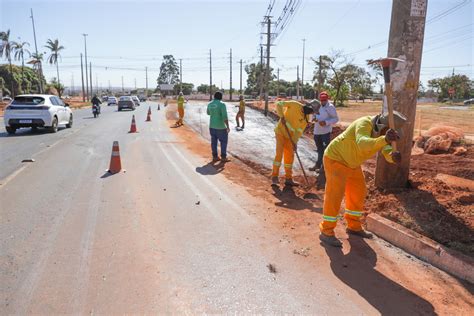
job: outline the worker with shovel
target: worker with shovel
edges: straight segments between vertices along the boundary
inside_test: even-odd
[[[314,110],[310,105],[303,105],[296,101],[290,100],[288,101],[281,101],[277,102],[277,112],[280,119],[275,129],[276,145],[276,154],[273,162],[272,181],[272,185],[279,185],[279,173],[282,157],[284,161],[285,179],[285,185],[290,186],[298,186],[299,184],[292,180],[292,172],[294,157],[297,147],[297,142],[302,135],[308,123],[308,115],[312,114]]]
[[[323,210],[323,220],[320,224],[320,240],[324,243],[336,247],[342,247],[341,241],[335,237],[334,230],[340,217],[339,212],[342,200],[345,196],[345,210],[344,217],[347,222],[347,233],[364,238],[372,238],[372,234],[364,231],[361,225],[361,220],[363,213],[364,202],[367,190],[365,184],[365,180],[361,165],[379,151],[389,163],[399,163],[401,159],[400,152],[392,150],[391,143],[399,140],[399,131],[406,121],[406,117],[397,111],[393,111],[394,129],[389,129],[389,113],[384,113],[374,116],[368,116],[357,119],[341,134],[330,143],[326,149],[323,159],[326,181]]]

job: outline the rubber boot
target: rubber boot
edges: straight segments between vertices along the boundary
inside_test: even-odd
[[[279,178],[275,176],[271,178],[272,184],[270,185],[274,186],[278,186],[279,184]]]
[[[292,179],[286,179],[285,181],[285,185],[288,186],[296,187],[300,185],[300,184],[296,182]]]
[[[373,234],[365,231],[365,230],[356,231],[348,229],[346,229],[346,231],[348,234],[358,236],[362,238],[372,239],[373,238]]]
[[[320,233],[319,237],[320,241],[327,245],[340,248],[342,247],[342,243],[339,239],[334,236],[328,236],[322,233]]]

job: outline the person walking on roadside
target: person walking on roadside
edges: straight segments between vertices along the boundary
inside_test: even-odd
[[[342,247],[341,241],[335,237],[334,230],[340,217],[339,213],[342,200],[345,196],[345,210],[344,217],[347,222],[347,233],[364,238],[372,238],[372,234],[365,232],[360,222],[363,215],[364,202],[367,191],[361,165],[379,151],[389,163],[400,163],[401,155],[399,151],[394,152],[389,144],[399,139],[399,131],[406,121],[406,116],[394,110],[395,129],[388,129],[388,114],[384,113],[374,116],[365,116],[356,120],[342,133],[331,142],[324,153],[323,163],[326,179],[323,209],[323,221],[319,224],[320,232],[319,238],[324,243],[336,247]]]
[[[284,161],[285,179],[285,185],[290,186],[298,186],[299,184],[293,181],[292,172],[294,158],[294,154],[296,150],[297,143],[304,131],[308,123],[308,118],[306,117],[314,112],[310,105],[304,105],[296,101],[290,100],[288,101],[278,101],[276,106],[278,115],[280,119],[275,129],[276,147],[276,154],[273,162],[272,179],[272,185],[279,185],[279,173],[282,157]]]
[[[243,95],[240,95],[239,98],[239,106],[238,104],[239,109],[236,116],[236,120],[237,128],[241,128],[240,127],[239,117],[242,121],[242,125],[241,129],[243,130],[245,126],[245,120],[244,116],[245,112],[245,101]]]
[[[177,100],[178,110],[179,118],[177,122],[176,123],[177,126],[179,126],[183,125],[184,111],[184,105],[185,99],[182,92],[180,92],[178,97]]]
[[[230,161],[227,157],[228,134],[230,131],[227,113],[226,104],[221,101],[223,96],[222,92],[218,91],[214,93],[214,99],[208,104],[207,109],[207,114],[210,115],[210,124],[209,124],[211,139],[211,147],[213,159],[212,161],[215,162],[219,161],[226,162]],[[218,153],[218,141],[220,142],[221,152],[221,158],[219,158]]]
[[[329,102],[329,98],[327,92],[321,92],[319,97],[320,99],[320,103],[316,100],[311,101],[310,103],[315,109],[313,120],[315,123],[313,132],[314,136],[314,140],[317,148],[317,160],[315,166],[308,169],[311,171],[316,171],[322,168],[323,158],[324,152],[330,142],[331,134],[333,125],[337,123],[339,120],[335,106]]]

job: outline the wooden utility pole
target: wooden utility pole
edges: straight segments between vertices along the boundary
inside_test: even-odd
[[[212,101],[213,97],[212,84],[212,52],[210,48],[209,53],[210,69],[210,82],[209,87],[210,99],[208,100]]]
[[[242,86],[242,58],[239,63],[240,63],[240,95],[244,94],[243,93]]]
[[[265,105],[264,114],[266,117],[268,113],[269,97],[269,92],[270,70],[270,58],[271,36],[271,16],[267,16],[267,34],[266,32],[267,38],[267,42],[266,46],[267,46],[266,57],[266,61],[265,82]]]
[[[232,101],[232,49],[230,49],[230,87],[229,91],[230,95],[230,101]]]
[[[83,63],[83,57],[81,52],[80,56],[81,60],[81,72],[82,88],[82,97],[84,103],[86,99],[85,91],[84,82]]]
[[[393,109],[407,116],[407,122],[402,129],[401,139],[397,143],[398,149],[403,157],[400,165],[387,163],[382,155],[378,155],[375,179],[376,186],[382,188],[403,188],[407,186],[408,180],[416,110],[417,94],[419,82],[427,4],[427,0],[393,0],[388,52],[388,57],[399,58],[406,62],[395,62],[391,68],[391,81],[393,93]]]

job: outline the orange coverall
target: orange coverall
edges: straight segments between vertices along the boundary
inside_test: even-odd
[[[362,230],[361,222],[360,220],[363,214],[364,202],[367,193],[364,176],[361,167],[362,163],[380,151],[388,162],[393,163],[391,156],[392,147],[386,143],[385,136],[381,136],[374,138],[371,136],[373,128],[372,121],[373,117],[367,116],[358,119],[351,124],[345,131],[334,139],[328,146],[325,151],[323,162],[326,178],[326,183],[323,210],[323,220],[319,226],[322,233],[328,236],[334,236],[334,228],[336,227],[342,200],[345,195],[345,210],[344,217],[347,222],[347,228],[354,231],[358,231]]]
[[[294,158],[294,149],[285,127],[280,120],[275,128],[276,146],[276,154],[273,163],[272,177],[278,177],[282,159],[284,159],[285,179],[292,179],[292,169]],[[307,121],[302,109],[303,105],[296,101],[279,101],[277,104],[277,112],[280,117],[284,117],[286,121],[286,126],[290,132],[291,138],[295,144],[297,143],[307,125]]]

